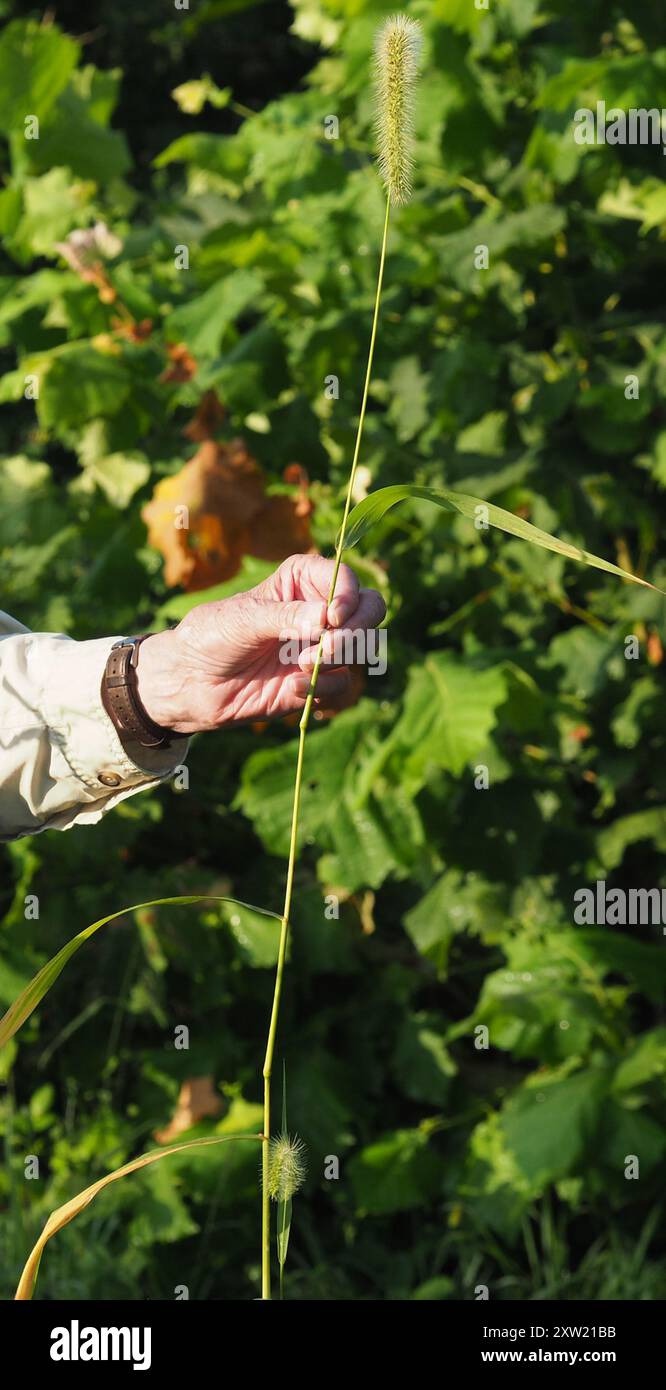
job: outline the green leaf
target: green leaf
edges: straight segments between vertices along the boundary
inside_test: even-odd
[[[661,945],[640,940],[607,927],[601,927],[597,929],[579,928],[551,939],[553,953],[563,950],[570,952],[572,959],[582,959],[595,966],[601,974],[610,973],[623,975],[656,1003],[662,1002],[666,985],[666,953]]]
[[[25,116],[35,115],[40,119],[46,115],[67,83],[78,59],[79,45],[70,37],[62,33],[53,25],[41,25],[34,21],[14,20],[7,25],[0,39],[0,129],[7,134],[15,132],[23,135]]]
[[[457,1070],[438,1027],[439,1021],[435,1015],[420,1013],[406,1017],[401,1027],[393,1059],[393,1068],[400,1088],[410,1099],[438,1106],[445,1105],[449,1098],[451,1082]]]
[[[560,1081],[545,1082],[540,1086],[536,1077],[529,1086],[524,1086],[507,1104],[502,1113],[502,1128],[507,1145],[520,1171],[531,1185],[540,1186],[566,1176],[580,1165],[600,1119],[604,1094],[604,1078],[599,1072],[586,1070]]]
[[[505,922],[506,914],[497,890],[476,873],[463,874],[459,869],[450,869],[443,874],[413,908],[406,913],[403,919],[405,930],[418,951],[432,962],[438,974],[445,975],[451,943],[457,933],[477,930],[480,922],[487,928],[493,927],[500,932]]]
[[[567,960],[562,938],[558,937],[549,946],[548,959],[545,963],[541,951],[521,960],[518,970],[511,952],[511,968],[495,971],[486,977],[479,1002],[472,1018],[454,1026],[449,1035],[451,1039],[462,1036],[473,1037],[475,1026],[482,1025],[487,1028],[491,1047],[509,1051],[517,1060],[532,1057],[554,1065],[570,1056],[585,1054],[593,1039],[604,1040],[607,1015],[596,991],[580,982],[581,954],[576,952],[575,942],[571,944]]]
[[[661,1172],[666,1149],[666,1136],[662,1123],[632,1107],[618,1104],[610,1098],[605,1105],[600,1130],[600,1166],[611,1170],[622,1179],[628,1154],[635,1155],[639,1160],[641,1178],[659,1166]],[[608,1186],[601,1180],[600,1186],[605,1195]]]
[[[303,796],[300,823],[302,838],[314,836],[321,824],[337,814],[337,803],[342,794],[350,762],[361,739],[374,707],[366,701],[338,716],[332,723],[306,742],[304,759]],[[252,754],[244,765],[235,804],[252,820],[265,845],[274,854],[288,855],[297,748],[294,740],[286,745]]]
[[[420,666],[411,668],[403,712],[394,730],[393,743],[405,752],[403,780],[414,788],[422,786],[430,769],[441,768],[458,777],[486,748],[488,737],[496,722],[497,711],[506,698],[506,683],[501,669],[478,670],[445,653],[431,653]]]
[[[219,89],[209,74],[205,74],[199,79],[186,82],[173,89],[171,95],[181,111],[188,115],[199,115],[206,102],[218,109],[222,109],[228,105],[232,95],[231,88]]]
[[[262,288],[262,281],[259,276],[249,270],[240,270],[231,278],[222,278],[203,294],[194,298],[171,314],[168,325],[170,339],[184,341],[195,357],[212,357],[219,351],[222,340],[227,330],[237,317],[258,298]]]
[[[120,410],[131,391],[132,379],[122,360],[111,354],[99,352],[89,344],[78,343],[47,355],[23,360],[23,371],[38,377],[40,387],[37,406],[40,423],[46,428],[53,428],[57,435],[68,427],[80,425],[97,416],[113,416]]]
[[[17,254],[44,255],[55,256],[55,243],[63,240],[71,230],[89,217],[86,208],[90,191],[80,184],[74,184],[70,175],[66,169],[57,167],[51,169],[40,177],[26,178],[22,184],[23,200],[23,213],[10,241]],[[63,287],[61,279],[56,282],[60,291]],[[39,285],[38,277],[33,277],[36,289]]]
[[[238,910],[245,910],[264,915],[279,924],[281,919],[275,914],[238,901],[232,898],[210,894],[168,897],[125,907],[96,921],[77,934],[53,957],[46,963],[10,1007],[0,1021],[0,1047],[4,1046],[11,1037],[19,1030],[53,985],[69,960],[91,936],[104,926],[127,913],[164,905],[182,906],[207,901],[215,901],[229,905]]]
[[[86,75],[96,69],[84,69],[74,74],[73,85],[61,94],[32,153],[34,165],[41,168],[58,165],[68,167],[77,178],[92,180],[97,184],[106,185],[127,172],[132,165],[127,142],[123,134],[95,118],[87,94],[91,84]]]
[[[612,1085],[612,1091],[623,1092],[630,1091],[651,1081],[655,1080],[662,1090],[666,1073],[666,1028],[661,1027],[652,1030],[634,1041],[629,1051],[618,1065]]]
[[[541,246],[551,244],[565,223],[565,212],[553,204],[539,203],[499,217],[494,213],[484,213],[462,230],[453,232],[445,237],[436,239],[442,271],[446,277],[467,294],[486,292],[491,285],[501,280],[503,266],[512,256],[517,260]],[[489,270],[480,272],[475,265],[475,250],[478,245],[487,245],[489,252]]]
[[[405,484],[383,488],[370,494],[354,508],[350,515],[345,537],[345,546],[351,550],[377,524],[392,507],[407,499],[416,498],[432,502],[447,511],[456,512],[472,521],[484,521],[509,534],[559,554],[604,571],[661,593],[666,592],[625,570],[580,548],[555,538],[512,513],[478,498],[452,491]]]
[[[390,397],[389,418],[395,426],[397,438],[402,442],[414,438],[428,421],[428,375],[421,372],[418,357],[410,356],[399,361],[392,370],[389,381]]]
[[[427,1136],[422,1129],[403,1129],[387,1134],[355,1155],[349,1163],[349,1175],[360,1214],[380,1215],[420,1208],[436,1191],[442,1180],[442,1164],[434,1152],[428,1146]]]
[[[246,905],[229,902],[223,908],[223,914],[231,933],[238,945],[240,957],[251,966],[257,968],[270,968],[277,963],[279,944],[279,934],[276,930],[274,914],[252,909]]]
[[[601,865],[607,870],[611,870],[621,863],[626,849],[632,845],[645,840],[653,842],[656,849],[661,852],[666,851],[666,807],[659,806],[637,811],[619,818],[597,834],[596,848]]]
[[[116,453],[92,461],[84,470],[83,478],[99,486],[113,506],[122,509],[127,507],[135,494],[147,481],[150,476],[150,465],[145,456]]]
[[[474,33],[478,28],[482,18],[481,10],[473,5],[468,4],[466,0],[434,0],[432,11],[435,18],[452,29],[462,33]]]

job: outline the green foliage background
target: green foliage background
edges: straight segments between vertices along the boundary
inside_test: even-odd
[[[357,561],[364,581],[383,586],[390,605],[389,668],[355,707],[311,735],[290,969],[281,1028],[292,1125],[308,1143],[310,1179],[294,1210],[287,1292],[293,1298],[473,1298],[480,1283],[495,1297],[664,1298],[666,1266],[659,1208],[664,1177],[665,951],[661,927],[574,927],[572,893],[583,885],[662,886],[666,832],[666,723],[661,676],[662,600],[417,503],[389,515]],[[161,557],[149,548],[139,511],[158,479],[178,470],[189,451],[181,431],[205,389],[216,388],[227,408],[226,435],[242,435],[274,481],[297,459],[314,479],[317,544],[330,554],[356,425],[382,215],[382,194],[373,168],[369,56],[376,22],[393,8],[370,0],[295,0],[293,7],[214,0],[164,21],[163,5],[92,7],[80,45],[74,9],[39,28],[40,11],[17,4],[0,38],[0,353],[0,552],[4,607],[31,626],[84,638],[166,624],[192,601],[164,588]],[[375,486],[407,480],[473,492],[666,585],[657,545],[666,481],[664,270],[666,203],[659,147],[578,147],[570,124],[577,106],[661,106],[666,55],[654,5],[491,0],[487,13],[462,0],[405,5],[425,26],[415,200],[394,219],[381,334],[363,457]],[[0,1179],[0,1289],[6,1298],[50,1209],[151,1143],[188,1076],[213,1074],[225,1111],[192,1133],[256,1126],[275,939],[196,906],[114,924],[85,948],[0,1063],[5,1164]],[[91,920],[134,900],[210,889],[280,910],[295,748],[291,727],[195,740],[188,793],[167,788],[128,800],[97,827],[43,835],[2,848],[0,1002],[4,1007],[48,956]],[[47,1249],[38,1287],[43,1298],[170,1298],[181,1283],[197,1298],[254,1298],[259,1274],[256,1154],[229,1151],[172,1160],[111,1190]],[[146,342],[104,345],[112,311],[59,257],[54,243],[100,219],[124,242],[108,274],[133,316],[155,323]],[[169,97],[170,88],[208,73],[234,100],[187,116]],[[200,364],[191,383],[160,383],[167,342],[184,340]],[[343,896],[340,921],[324,918],[324,894]],[[174,1051],[173,1028],[189,1025],[191,1051]],[[40,117],[40,141],[23,139],[25,114]],[[25,374],[40,376],[39,401],[23,399]],[[40,1156],[41,1179],[24,1180],[25,1155]],[[340,1180],[323,1180],[325,1156],[340,1156]],[[190,247],[190,271],[173,268],[177,243]],[[624,1179],[625,1155],[640,1156],[640,1180]],[[626,634],[639,634],[639,661],[624,658]],[[40,920],[24,919],[27,894],[39,894]],[[626,374],[639,376],[640,400],[624,399]],[[339,376],[340,400],[325,400],[324,377]],[[474,269],[476,245],[490,247],[490,269]],[[324,139],[326,115],[339,116],[340,139]],[[475,790],[475,767],[489,766],[490,790]],[[489,1026],[489,1050],[474,1048],[476,1025]]]

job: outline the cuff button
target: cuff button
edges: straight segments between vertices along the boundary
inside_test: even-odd
[[[101,784],[106,787],[113,788],[118,787],[121,783],[121,776],[115,772],[111,771],[106,771],[98,773],[98,779]]]

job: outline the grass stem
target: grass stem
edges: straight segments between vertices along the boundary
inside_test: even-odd
[[[296,859],[305,743],[321,662],[324,633],[319,643],[309,688],[299,724],[299,735],[288,863],[273,1000],[263,1071],[264,1093],[264,1109],[262,1155],[262,1299],[271,1299],[270,1200],[268,1188],[269,1149],[271,1129],[271,1079],[288,937]],[[354,451],[350,472],[342,521],[336,544],[334,567],[326,606],[333,602],[344,546],[346,528],[353,498],[353,489],[361,445],[369,392],[377,333],[389,227],[390,198],[387,194],[386,206],[371,333],[364,386]]]

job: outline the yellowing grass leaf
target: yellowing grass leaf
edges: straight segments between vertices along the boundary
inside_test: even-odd
[[[287,1257],[292,1215],[292,1201],[290,1197],[286,1200],[278,1200],[277,1213],[277,1249],[280,1273],[280,1298],[283,1299],[284,1287],[284,1270]],[[283,1059],[282,1124],[281,1128],[283,1136],[288,1134],[286,1088],[286,1065]]]
[[[25,1265],[16,1291],[15,1300],[29,1302],[34,1291],[42,1253],[49,1239],[60,1231],[85,1209],[96,1196],[113,1182],[155,1163],[163,1158],[179,1152],[223,1143],[247,1141],[261,1141],[262,1135],[213,1136],[184,1141],[159,1150],[153,1150],[134,1159],[95,1182],[51,1214]]]
[[[98,920],[84,929],[74,937],[53,957],[44,965],[9,1008],[0,1021],[0,1049],[4,1046],[26,1021],[56,980],[69,960],[94,933],[107,924],[128,913],[164,905],[182,906],[207,901],[224,903],[240,909],[272,918],[279,924],[281,920],[276,914],[228,897],[209,894],[169,897],[125,907]]]
[[[509,534],[590,566],[612,574],[660,593],[664,592],[648,582],[608,561],[550,535],[505,509],[472,496],[452,491],[412,485],[393,485],[375,491],[362,500],[351,512],[345,537],[345,546],[352,549],[379,520],[393,507],[405,499],[416,498],[432,502],[448,511],[456,512],[473,521],[480,519]]]

